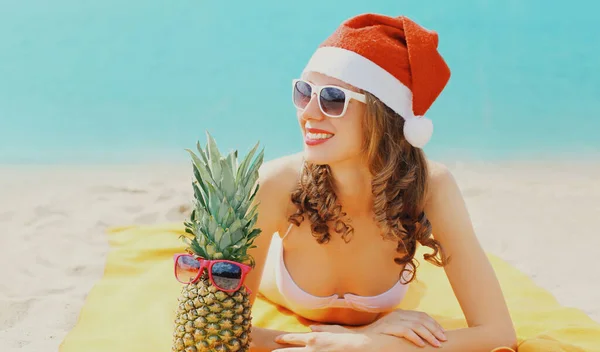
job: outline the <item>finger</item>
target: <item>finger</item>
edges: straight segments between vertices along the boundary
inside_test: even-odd
[[[426,315],[421,321],[421,322],[430,332],[434,334],[435,337],[440,340],[445,341],[447,340],[443,327],[436,321],[432,318],[430,316]]]
[[[273,352],[304,352],[309,350],[304,347],[286,347],[286,348],[271,350]]]
[[[424,340],[436,347],[440,347],[441,343],[427,327],[418,323],[414,323],[410,328]]]
[[[274,338],[275,342],[282,344],[299,345],[304,345],[302,346],[308,345],[314,343],[315,337],[315,333],[290,333],[286,334],[282,334]]]
[[[421,312],[421,317],[422,321],[426,321],[429,322],[437,327],[440,331],[444,332],[444,329],[434,318],[427,314],[423,312]]]
[[[402,338],[404,338],[409,341],[420,347],[425,347],[426,345],[425,341],[411,329],[403,326],[397,326],[393,327],[389,326],[382,330],[382,334],[390,335]]]
[[[440,332],[444,333],[445,331],[441,324],[432,317],[424,313],[424,318],[423,320],[428,322],[430,323],[437,328]]]
[[[423,312],[413,311],[403,312],[405,320],[413,322],[419,323],[426,326],[434,335],[438,339],[444,341],[448,341],[445,335],[445,331],[441,325],[437,321],[427,314]]]

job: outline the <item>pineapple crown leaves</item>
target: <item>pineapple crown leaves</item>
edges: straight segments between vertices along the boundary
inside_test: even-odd
[[[259,187],[257,183],[258,177],[258,171],[264,159],[264,149],[257,153],[258,143],[251,149],[242,161],[238,164],[238,152],[234,151],[225,156],[221,154],[212,136],[207,131],[207,145],[204,150],[197,142],[197,154],[191,150],[185,149],[191,154],[194,177],[193,187],[194,193],[194,206],[189,220],[185,222],[185,232],[191,236],[182,236],[191,251],[204,258],[211,259],[224,259],[240,262],[248,262],[254,267],[254,260],[248,254],[246,250],[257,247],[252,244],[255,238],[261,233],[260,229],[254,228],[257,220],[257,204],[252,205]]]

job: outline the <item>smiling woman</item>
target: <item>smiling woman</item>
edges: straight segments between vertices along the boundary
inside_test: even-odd
[[[422,149],[432,137],[433,122],[424,115],[442,91],[450,77],[450,70],[437,50],[438,35],[405,17],[364,14],[345,21],[315,52],[300,77],[292,81],[292,98],[304,144],[304,152],[269,161],[261,168],[257,200],[259,216],[257,226],[263,229],[252,252],[257,268],[248,274],[247,285],[253,292],[251,302],[257,293],[305,318],[334,326],[317,328],[308,336],[254,328],[254,350],[303,351],[386,351],[444,347],[447,351],[488,351],[501,346],[516,347],[515,333],[499,284],[475,234],[456,182],[444,165],[427,159]],[[416,252],[418,245],[431,249],[422,259],[444,268],[469,324],[469,329],[446,331],[425,312],[397,310],[411,282],[418,276]]]

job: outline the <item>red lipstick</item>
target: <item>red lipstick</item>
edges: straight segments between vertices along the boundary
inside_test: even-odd
[[[314,128],[306,128],[305,138],[304,140],[306,145],[313,146],[315,146],[324,143],[333,137],[333,133],[330,132],[325,130]],[[313,134],[327,134],[332,136],[328,138],[310,138],[308,134],[308,133]]]

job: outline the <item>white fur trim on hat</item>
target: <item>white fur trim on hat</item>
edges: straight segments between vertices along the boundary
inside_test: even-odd
[[[412,102],[412,93],[410,89],[386,70],[370,60],[352,51],[336,47],[320,47],[313,55],[304,69],[303,74],[310,72],[317,72],[340,80],[374,95],[385,104],[405,119],[404,133],[408,142],[415,147],[421,148],[430,140],[433,129],[432,120],[419,117],[415,119]]]
[[[403,130],[405,138],[409,143],[415,147],[419,148],[423,148],[427,144],[431,138],[433,131],[433,125],[432,121],[428,118],[424,116],[413,117],[406,119]]]

